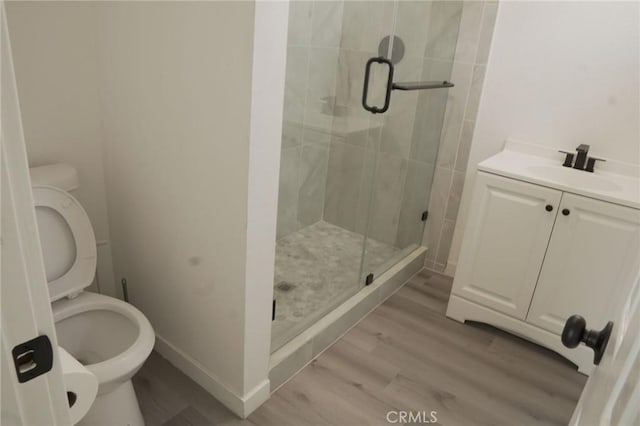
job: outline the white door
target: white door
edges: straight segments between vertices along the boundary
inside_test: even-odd
[[[640,424],[640,277],[639,275],[629,292],[618,294],[615,302],[608,307],[608,311],[616,313],[614,318],[610,318],[614,323],[612,333],[601,363],[596,367],[588,380],[569,425],[576,425],[623,426]]]
[[[579,314],[590,321],[592,328],[601,329],[610,320],[605,316],[612,301],[614,287],[623,286],[622,291],[627,291],[632,284],[640,261],[640,210],[634,209],[571,194],[565,193],[563,197],[528,316],[527,321],[554,333],[560,334],[568,317],[573,314]]]
[[[478,171],[471,208],[452,292],[457,295],[519,319],[525,319],[552,230],[562,193],[556,190]]]
[[[43,262],[37,230],[20,115],[5,14],[4,3],[0,1],[1,123],[0,144],[1,170],[1,284],[0,288],[1,324],[0,334],[1,384],[0,424],[4,426],[23,425],[34,425],[61,426],[70,424],[66,396],[56,349],[57,345]],[[33,359],[25,348],[15,354],[22,354],[20,368],[16,368],[13,357],[13,348],[40,336],[41,342],[49,341],[52,347],[52,369],[43,374],[35,376],[40,368],[51,360],[41,360],[39,354],[44,353],[39,349]],[[26,381],[19,382],[18,374]]]

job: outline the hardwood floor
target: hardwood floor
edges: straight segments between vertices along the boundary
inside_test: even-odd
[[[451,284],[451,278],[423,270],[393,296],[371,313],[316,360],[279,389],[268,401],[245,420],[238,419],[205,391],[154,352],[133,381],[147,425],[250,425],[260,426],[345,425],[387,425],[387,412],[403,410],[422,415],[435,411],[438,425],[567,425],[586,380],[570,363],[554,353],[489,326],[478,324],[462,324],[444,317]]]

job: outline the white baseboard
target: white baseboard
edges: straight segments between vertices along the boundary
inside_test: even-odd
[[[447,262],[447,264],[443,274],[448,276],[450,277],[454,277],[457,265],[456,262]]]
[[[155,350],[181,371],[205,389],[215,398],[241,418],[245,418],[269,398],[270,394],[270,384],[268,379],[266,379],[243,396],[239,396],[224,385],[209,371],[201,364],[159,335],[156,335],[156,339]]]

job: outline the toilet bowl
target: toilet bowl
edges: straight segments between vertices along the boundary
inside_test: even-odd
[[[140,426],[144,424],[131,379],[148,357],[154,345],[154,332],[147,318],[135,307],[118,299],[83,290],[92,284],[95,275],[97,256],[95,236],[87,214],[79,203],[68,191],[77,188],[77,175],[74,169],[66,165],[54,165],[31,169],[33,195],[36,208],[36,214],[58,343],[63,348],[98,378],[98,394],[89,411],[77,424],[101,426],[123,425]]]

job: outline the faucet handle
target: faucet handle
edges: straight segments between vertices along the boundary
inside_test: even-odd
[[[575,155],[574,153],[562,150],[557,151],[566,155],[565,159],[562,165],[565,167],[572,167]]]
[[[585,171],[593,173],[594,171],[594,166],[596,161],[600,161],[604,162],[607,160],[600,158],[594,157],[590,157],[587,159],[587,163],[585,169],[584,168]]]

